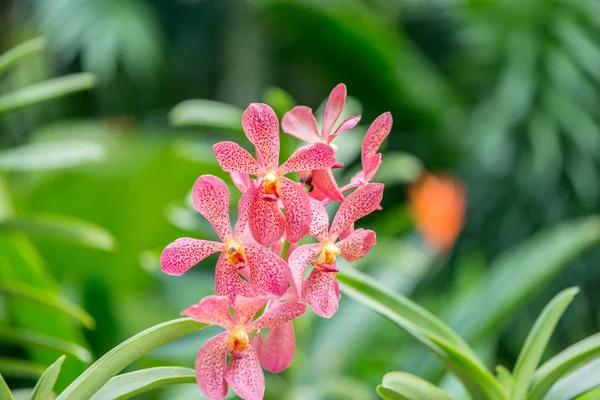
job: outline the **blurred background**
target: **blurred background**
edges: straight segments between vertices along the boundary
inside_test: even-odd
[[[383,165],[376,180],[386,183],[383,209],[358,223],[377,232],[378,245],[354,266],[439,315],[470,342],[489,364],[512,367],[528,331],[546,302],[562,288],[576,284],[582,289],[553,338],[548,355],[600,330],[600,271],[596,246],[600,240],[600,221],[594,216],[600,204],[600,4],[590,0],[551,1],[529,0],[4,0],[0,1],[0,51],[26,43],[20,54],[0,58],[0,332],[0,370],[12,388],[32,388],[43,369],[61,354],[68,353],[57,388],[62,389],[93,360],[132,335],[155,324],[178,317],[180,311],[213,291],[214,259],[210,258],[180,278],[163,275],[157,259],[164,246],[180,236],[213,239],[213,229],[190,206],[189,191],[198,175],[210,173],[229,179],[219,168],[210,147],[225,138],[249,145],[240,126],[241,111],[251,102],[268,102],[280,116],[298,103],[319,109],[335,85],[344,81],[348,89],[347,115],[362,114],[361,125],[337,141],[345,168],[338,180],[344,185],[360,166],[360,142],[369,123],[382,112],[391,111],[395,123],[383,149]],[[298,348],[292,368],[277,376],[267,374],[267,399],[375,399],[374,387],[389,370],[411,371],[460,396],[460,388],[421,347],[395,326],[344,296],[338,313],[329,321],[308,313],[295,324]],[[424,170],[450,175],[462,181],[467,195],[464,229],[451,250],[439,252],[433,242],[422,240],[411,214],[408,192]],[[191,366],[199,347],[217,330],[209,328],[166,345],[130,368],[169,365]],[[145,399],[196,399],[202,396],[196,385],[183,385],[138,396]],[[298,142],[282,135],[282,153],[290,154]],[[445,207],[445,197],[427,199],[428,208]]]

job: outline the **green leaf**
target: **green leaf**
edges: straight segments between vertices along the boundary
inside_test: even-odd
[[[544,398],[544,400],[558,400],[571,399],[584,393],[592,389],[600,386],[600,358],[598,358],[577,369],[561,379],[555,384]]]
[[[0,96],[0,115],[22,108],[67,95],[90,89],[95,86],[95,79],[93,75],[88,73],[78,73],[48,80],[16,90],[7,94]]]
[[[12,297],[19,298],[31,301],[65,313],[66,314],[77,320],[89,329],[94,329],[96,324],[92,316],[83,309],[63,298],[51,293],[46,292],[36,288],[14,282],[9,285],[4,284],[0,284],[0,295],[4,295]]]
[[[136,371],[116,376],[109,381],[97,392],[92,396],[90,400],[121,400],[128,399],[138,394],[166,386],[185,383],[196,383],[195,370],[181,367],[156,367]]]
[[[497,378],[500,383],[504,389],[506,393],[511,393],[514,383],[514,379],[510,371],[505,367],[501,365],[496,365],[496,372]]]
[[[175,126],[199,126],[243,135],[244,133],[241,124],[241,120],[243,111],[235,106],[215,101],[214,100],[188,100],[178,104],[171,111],[169,115],[170,122]]]
[[[37,171],[45,171],[72,167],[103,159],[105,152],[103,147],[98,143],[76,140],[47,143],[38,143],[28,144],[14,148],[0,151],[0,171],[22,172]]]
[[[198,330],[206,326],[187,318],[181,318],[154,326],[125,341],[107,353],[92,365],[59,395],[56,400],[76,400],[89,398],[113,377],[130,364],[151,351],[177,338]]]
[[[12,400],[13,398],[12,394],[1,373],[0,374],[0,399],[5,400]]]
[[[45,39],[43,37],[39,37],[27,41],[9,50],[0,56],[0,74],[5,71],[13,65],[25,58],[40,51],[45,47],[46,43]]]
[[[391,372],[386,374],[383,378],[382,384],[377,387],[377,392],[384,400],[425,400],[423,399],[449,400],[453,399],[448,394],[438,387],[425,380],[411,374],[400,372]]]
[[[544,309],[536,321],[527,338],[520,353],[513,371],[514,381],[513,389],[511,392],[511,400],[520,400],[525,398],[535,370],[539,364],[545,349],[559,320],[568,306],[572,301],[575,295],[579,292],[579,288],[569,288],[556,295]]]
[[[575,400],[596,400],[600,399],[600,386],[596,388],[591,390],[587,392],[582,395],[575,398]]]
[[[44,365],[36,362],[26,360],[0,357],[0,374],[8,377],[9,376],[15,378],[33,378],[38,379],[42,375],[46,368]]]
[[[563,376],[574,368],[599,356],[600,356],[600,332],[571,346],[553,357],[543,364],[535,373],[533,377],[533,384],[527,400],[542,400],[554,384]]]
[[[31,395],[31,400],[47,400],[52,398],[52,394],[54,386],[58,377],[63,362],[65,358],[64,354],[63,356],[59,357],[56,362],[49,366],[38,381]]]
[[[505,399],[502,387],[477,358],[472,349],[455,333],[451,329],[429,312],[401,295],[392,292],[361,272],[349,269],[338,274],[338,281],[343,292],[374,311],[386,317],[417,339],[441,359],[448,368],[458,376],[474,399]]]
[[[84,362],[89,363],[91,362],[93,358],[91,353],[86,349],[78,344],[33,331],[16,328],[4,327],[0,332],[0,341],[11,343],[28,347],[41,347],[59,351],[73,356]]]

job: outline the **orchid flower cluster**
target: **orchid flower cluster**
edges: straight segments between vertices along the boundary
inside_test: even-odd
[[[297,105],[282,118],[282,131],[309,143],[297,149],[283,164],[279,164],[280,138],[279,121],[274,111],[266,104],[252,104],[243,112],[242,125],[248,139],[255,146],[256,158],[235,142],[226,141],[214,144],[214,152],[221,168],[229,173],[235,186],[242,192],[238,205],[238,219],[232,230],[229,215],[229,190],[224,181],[212,175],[200,175],[193,188],[192,195],[194,208],[211,223],[220,238],[219,242],[181,237],[167,246],[161,256],[162,270],[168,274],[181,275],[212,253],[220,253],[215,270],[215,295],[206,297],[181,313],[199,322],[221,326],[227,330],[207,341],[199,352],[196,361],[197,382],[205,395],[212,400],[223,399],[227,394],[229,385],[242,398],[248,400],[263,399],[265,386],[262,368],[274,374],[284,370],[292,363],[295,347],[295,339],[292,320],[305,312],[307,303],[320,317],[331,318],[337,310],[340,294],[336,276],[336,256],[351,262],[363,257],[376,242],[375,231],[354,228],[355,221],[382,207],[383,184],[372,182],[381,163],[380,145],[390,132],[392,121],[391,115],[386,113],[377,118],[367,131],[362,144],[361,158],[363,169],[352,178],[349,184],[340,188],[332,173],[332,169],[344,167],[336,158],[336,145],[331,142],[340,134],[355,127],[361,117],[354,116],[344,120],[333,130],[345,106],[346,87],[342,83],[334,88],[326,104],[320,131],[311,108]],[[333,201],[341,202],[331,226],[324,206]],[[316,243],[297,245],[306,236],[316,238]],[[293,172],[298,172],[299,182],[286,177]],[[305,280],[305,273],[310,264],[313,268]],[[262,334],[268,328],[266,339]]]

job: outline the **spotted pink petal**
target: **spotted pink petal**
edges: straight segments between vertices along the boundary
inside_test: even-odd
[[[224,377],[225,373],[227,352],[229,344],[230,336],[228,331],[220,334],[212,338],[205,343],[200,350],[197,356],[195,366],[197,382],[205,396],[210,400],[221,400],[227,395],[228,387]]]
[[[374,178],[381,164],[381,160],[382,156],[381,153],[379,153],[371,156],[367,156],[366,160],[363,166],[364,175],[363,180],[365,182],[371,182]]]
[[[310,197],[311,221],[309,233],[312,236],[322,241],[326,240],[327,238],[329,223],[328,215],[324,207],[321,202]]]
[[[357,229],[346,238],[336,243],[336,245],[339,249],[343,258],[349,262],[353,262],[365,256],[369,249],[376,244],[376,235],[373,230]]]
[[[235,303],[235,299],[237,295],[249,297],[255,296],[249,285],[240,275],[237,270],[235,265],[230,262],[224,253],[222,253],[217,263],[215,271],[215,293],[219,296],[226,296],[229,300],[229,304],[233,307]]]
[[[357,125],[361,118],[361,116],[352,116],[345,119],[335,131],[336,132],[332,133],[329,137],[330,142],[339,134],[352,129]]]
[[[255,293],[262,295],[272,295],[279,297],[285,293],[288,285],[288,278],[289,275],[287,263],[277,255],[264,246],[256,245],[244,244],[244,250],[250,274],[249,280],[251,286]]]
[[[160,260],[163,272],[172,275],[181,275],[207,257],[212,254],[223,249],[223,244],[215,242],[200,240],[189,238],[179,238],[167,246],[163,251],[161,255]]]
[[[234,228],[233,234],[234,238],[239,240],[245,229],[247,225],[248,218],[251,205],[256,195],[257,190],[254,184],[255,183],[251,183],[247,189],[243,193],[238,202],[238,219]]]
[[[265,387],[264,376],[255,350],[250,342],[240,357],[232,357],[225,370],[224,376],[226,380],[236,393],[240,397],[245,400],[262,400],[264,396],[264,391]]]
[[[264,314],[248,325],[248,332],[255,330],[269,328],[274,328],[292,320],[304,314],[306,307],[303,303],[295,302],[282,302],[274,305],[264,312]]]
[[[253,143],[263,159],[265,170],[270,171],[275,169],[278,164],[280,142],[279,135],[279,122],[275,113],[271,107],[262,103],[251,103],[242,116],[242,125],[249,140]]]
[[[284,115],[282,121],[282,128],[284,132],[301,140],[310,143],[315,143],[321,141],[316,120],[310,107],[302,106],[296,106]]]
[[[191,306],[187,309],[181,312],[181,314],[187,316],[196,321],[201,323],[215,325],[213,324],[219,325],[227,329],[232,327],[232,320],[229,313],[228,300],[226,296],[206,296],[199,303]]]
[[[292,281],[292,285],[296,294],[300,295],[301,293],[302,283],[306,269],[309,264],[316,256],[320,251],[320,243],[310,244],[300,246],[290,254],[288,262],[291,271]]]
[[[354,230],[354,223],[350,225],[350,226],[340,233],[340,239],[342,240],[347,238]]]
[[[322,128],[322,139],[327,141],[333,127],[343,111],[346,99],[346,86],[340,83],[332,90],[325,107]]]
[[[261,170],[257,162],[248,151],[243,148],[236,143],[229,141],[225,141],[214,144],[213,148],[217,161],[223,170],[227,172],[234,172],[253,175],[260,175]]]
[[[235,300],[235,305],[234,309],[235,313],[234,318],[234,325],[247,325],[248,323],[259,310],[264,306],[268,299],[265,297],[253,297],[237,296]]]
[[[331,318],[337,312],[340,297],[339,286],[336,280],[336,272],[332,272],[324,271],[315,267],[303,285],[303,299],[310,304],[314,312],[318,315],[325,318]]]
[[[250,206],[248,217],[248,224],[253,237],[259,244],[268,245],[276,242],[285,234],[285,219],[279,208],[277,202],[265,199],[264,187],[261,185],[258,189],[256,194]]]
[[[280,197],[285,209],[285,227],[286,237],[288,241],[293,243],[297,242],[301,239],[308,233],[310,226],[310,217],[311,213],[309,200],[308,196],[301,185],[282,176],[280,180],[281,195]]]
[[[380,204],[383,194],[384,184],[372,183],[361,187],[346,197],[340,206],[334,218],[330,231],[330,239],[334,240],[346,229],[357,220],[367,215],[376,210],[381,209]]]
[[[195,183],[192,190],[192,196],[193,204],[196,210],[209,221],[221,239],[225,240],[232,235],[229,213],[229,191],[226,184],[220,178],[210,175],[203,175],[198,178]]]
[[[254,181],[252,180],[248,174],[241,173],[237,172],[230,172],[230,176],[232,181],[241,193],[245,192]]]
[[[304,171],[324,169],[330,168],[335,162],[335,152],[329,145],[322,143],[315,143],[315,144],[303,146],[297,149],[289,158],[286,162],[279,167],[278,172],[279,175],[284,175],[291,172],[300,171]]]
[[[336,181],[331,170],[332,169],[325,169],[321,170],[317,170],[313,171],[312,176],[312,183],[313,187],[323,194],[328,198],[332,200],[341,202],[344,198]]]
[[[374,119],[374,121],[368,129],[363,140],[361,156],[363,165],[369,156],[376,154],[379,148],[390,132],[392,125],[392,118],[391,113],[387,112]]]
[[[269,330],[267,338],[260,346],[257,350],[258,354],[259,360],[263,368],[272,373],[278,373],[288,368],[293,360],[295,348],[295,341],[294,328],[291,321]]]

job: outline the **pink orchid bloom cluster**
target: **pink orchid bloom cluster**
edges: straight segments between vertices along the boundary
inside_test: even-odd
[[[363,141],[361,158],[363,170],[354,176],[349,184],[339,188],[331,169],[344,167],[336,158],[336,147],[332,142],[339,134],[356,126],[361,117],[356,116],[346,119],[334,130],[345,104],[346,87],[341,84],[334,88],[327,102],[320,131],[310,107],[299,106],[286,113],[282,121],[283,131],[310,143],[299,148],[283,163],[279,165],[280,131],[278,117],[267,104],[251,104],[243,114],[242,125],[247,137],[254,146],[256,157],[234,142],[225,141],[213,145],[216,158],[223,170],[229,172],[233,182],[242,193],[237,207],[238,219],[232,230],[229,215],[230,192],[224,181],[212,175],[200,175],[193,188],[192,195],[194,208],[210,222],[221,241],[215,241],[181,238],[168,245],[161,255],[162,270],[167,274],[180,275],[213,253],[220,253],[215,270],[215,295],[206,297],[181,313],[200,323],[220,325],[227,330],[204,343],[196,359],[196,380],[204,394],[211,400],[223,399],[227,394],[229,385],[243,400],[263,399],[265,386],[262,368],[273,373],[281,372],[291,364],[295,349],[295,338],[292,320],[305,312],[307,303],[320,317],[331,318],[337,310],[340,297],[339,287],[336,278],[336,257],[341,255],[348,263],[363,257],[376,242],[376,234],[373,230],[354,229],[355,221],[382,207],[383,184],[371,183],[381,163],[381,155],[376,152],[391,130],[392,118],[388,112],[377,118],[369,128]],[[331,224],[324,206],[333,201],[341,202]],[[306,237],[314,237],[317,242],[298,246],[298,242]],[[300,183],[286,177],[293,172],[298,172]],[[313,266],[309,276],[304,278],[309,265]],[[268,329],[265,339],[262,332]]]

